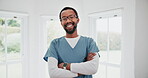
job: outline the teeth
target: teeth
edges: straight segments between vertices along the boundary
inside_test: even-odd
[[[71,27],[73,25],[67,25],[67,27]]]

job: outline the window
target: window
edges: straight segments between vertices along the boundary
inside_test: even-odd
[[[95,38],[100,50],[100,62],[98,70],[98,73],[93,76],[96,78],[120,78],[120,71],[121,55],[121,44],[122,28],[122,21],[121,10],[114,10],[110,11],[104,12],[92,14],[89,16],[90,20],[90,25],[93,25],[89,27],[94,27],[92,28],[91,28],[91,32],[96,34],[93,36],[91,36]]]
[[[54,18],[56,17],[50,17],[52,18],[48,18],[50,19],[46,21],[47,33],[47,46],[51,44],[50,43],[53,39],[58,38],[64,36],[65,33],[64,30],[60,24],[60,23],[59,19]]]
[[[24,43],[24,39],[26,39],[27,41],[26,35],[24,33],[25,29],[22,28],[26,28],[22,26],[26,25],[27,28],[26,20],[27,16],[28,15],[23,14],[13,13],[0,11],[0,78],[24,78],[23,76],[28,74],[24,74],[22,73],[26,73],[27,67],[27,62],[25,62],[24,58],[26,58],[26,54],[25,52],[24,54],[24,49],[26,49],[25,51],[27,51],[27,50]],[[25,77],[27,77],[26,75]],[[24,67],[26,68],[23,68]]]
[[[45,31],[46,36],[47,48],[50,44],[50,43],[53,39],[61,37],[65,35],[65,32],[63,28],[60,23],[60,20],[55,16],[42,16],[42,25],[45,26],[46,30]]]
[[[59,21],[58,17],[54,16],[41,16],[42,21],[42,25],[40,26],[45,26],[41,28],[43,28],[44,36],[45,39],[42,41],[45,41],[43,45],[47,45],[43,47],[46,49],[44,51],[43,49],[43,54],[41,54],[42,56],[40,57],[43,57],[45,52],[46,52],[48,48],[50,45],[50,43],[53,39],[61,37],[65,35],[65,32],[63,28],[60,23],[60,19]],[[49,78],[48,70],[48,66],[47,63],[42,66],[45,66],[45,74],[46,72],[45,76],[46,74],[46,78]]]

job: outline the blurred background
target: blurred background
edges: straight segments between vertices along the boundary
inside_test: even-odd
[[[78,31],[79,35],[87,36],[92,37],[96,41],[98,46],[100,50],[100,59],[98,72],[92,76],[95,78],[148,78],[148,71],[147,69],[148,63],[146,60],[148,59],[147,54],[148,56],[147,48],[148,44],[147,39],[148,41],[147,29],[148,21],[147,23],[148,17],[148,0],[0,0],[0,78],[50,78],[48,74],[48,70],[47,63],[42,59],[47,50],[49,46],[51,41],[54,39],[65,35],[65,32],[60,24],[59,13],[63,7],[68,6],[75,8],[78,12],[79,17],[80,21],[78,25]]]

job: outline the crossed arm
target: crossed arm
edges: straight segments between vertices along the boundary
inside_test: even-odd
[[[67,70],[63,69],[63,64],[65,63],[62,63],[58,65],[58,63],[57,59],[53,58],[54,57],[49,57],[48,60],[48,64],[49,74],[51,78],[54,77],[76,77],[83,74],[84,75],[91,75],[97,72],[98,67],[99,57],[97,54],[98,53],[89,53],[87,57],[87,61],[86,62],[78,63],[68,63],[67,67],[66,65],[66,69]]]

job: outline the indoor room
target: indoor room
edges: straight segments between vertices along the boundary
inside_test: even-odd
[[[77,28],[78,35],[92,38],[96,43],[99,49],[99,65],[95,74],[92,74],[93,78],[148,78],[148,61],[146,61],[148,58],[148,40],[148,30],[147,32],[148,26],[148,0],[0,0],[0,78],[50,78],[48,70],[48,64],[43,58],[51,44],[52,40],[66,35],[65,31],[62,26],[61,20],[59,16],[60,11],[65,7],[71,7],[75,8],[78,13],[79,17],[79,22]],[[66,17],[66,19],[72,19],[72,17]]]

